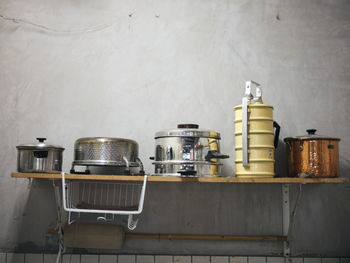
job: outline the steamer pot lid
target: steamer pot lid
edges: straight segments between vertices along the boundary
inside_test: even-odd
[[[310,140],[331,140],[340,141],[340,138],[336,138],[322,135],[316,134],[317,129],[309,129],[305,131],[308,133],[308,134],[300,136],[290,137],[284,138],[284,140],[285,142],[290,141]]]
[[[91,143],[116,142],[124,142],[133,144],[137,145],[139,144],[135,141],[130,139],[121,138],[105,137],[83,137],[85,138],[80,138],[75,141],[76,144],[83,143]]]
[[[63,152],[64,148],[61,146],[57,145],[47,144],[44,142],[46,139],[47,138],[40,137],[36,138],[39,141],[35,143],[21,144],[15,147],[20,150],[22,149],[25,150],[51,150],[49,149],[62,150]]]
[[[220,133],[213,131],[206,130],[202,130],[198,129],[200,125],[194,124],[179,124],[177,129],[160,131],[155,134],[155,139],[165,137],[202,137],[207,138],[220,139]]]

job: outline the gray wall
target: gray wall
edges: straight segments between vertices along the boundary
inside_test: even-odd
[[[281,137],[304,134],[306,128],[317,128],[319,133],[340,138],[340,168],[342,177],[348,177],[350,146],[349,132],[350,110],[348,103],[350,96],[350,1],[205,1],[201,0],[83,1],[3,0],[0,4],[0,13],[57,29],[76,31],[98,25],[108,26],[102,30],[78,34],[49,32],[31,25],[0,20],[0,110],[1,132],[0,171],[0,249],[5,250],[28,250],[55,249],[55,237],[45,234],[45,228],[55,227],[55,209],[53,192],[48,181],[35,181],[30,189],[28,180],[10,178],[10,173],[16,170],[16,145],[31,141],[40,136],[46,136],[49,142],[65,146],[64,170],[69,171],[75,139],[86,136],[109,136],[130,138],[139,142],[141,156],[149,173],[153,168],[147,157],[153,155],[155,131],[176,127],[179,122],[196,122],[203,128],[220,131],[222,136],[222,152],[230,154],[231,158],[224,161],[224,176],[234,176],[233,106],[240,104],[245,80],[252,79],[262,83],[264,102],[275,106],[274,116],[282,128]],[[137,232],[212,234],[263,235],[278,235],[282,234],[281,215],[281,190],[279,185],[177,184],[151,183],[148,188],[144,212],[141,217]],[[337,185],[305,185],[292,236],[292,255],[305,255],[350,256],[350,203],[349,184]],[[230,242],[147,240],[127,240],[123,253],[209,254],[214,255],[276,255],[281,253],[283,244],[276,242]],[[285,158],[283,147],[278,152],[277,173],[285,176]]]

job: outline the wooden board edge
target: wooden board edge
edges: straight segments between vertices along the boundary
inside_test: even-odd
[[[336,183],[344,183],[350,180],[347,178],[247,178],[225,177],[217,177],[213,178],[205,177],[195,177],[191,178],[173,177],[148,176],[148,182],[164,182],[185,183],[189,182],[208,183],[280,183],[278,184],[285,183],[313,184]],[[66,179],[73,180],[87,180],[110,181],[143,181],[144,176],[136,176],[114,175],[94,175],[72,174],[66,174]],[[27,173],[11,173],[11,177],[16,178],[25,178],[48,179],[61,179],[61,174]]]

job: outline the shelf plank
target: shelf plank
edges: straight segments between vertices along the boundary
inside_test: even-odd
[[[230,240],[251,241],[287,241],[287,237],[285,236],[246,236],[224,235],[199,235],[177,234],[154,234],[132,233],[126,233],[125,236],[127,238],[133,238],[156,239],[168,239],[172,240],[172,239],[195,240]]]
[[[344,183],[349,180],[346,178],[281,178],[247,178],[225,177],[203,178],[205,177],[188,177],[190,178],[176,177],[148,176],[148,182],[189,182],[212,183],[294,183],[298,184],[321,183]],[[66,174],[65,177],[66,179],[75,180],[84,180],[117,181],[143,181],[144,177],[142,176],[109,175],[96,175],[74,174]],[[51,179],[61,179],[61,174],[59,173],[46,174],[42,173],[12,173],[11,176],[15,178],[28,178]]]

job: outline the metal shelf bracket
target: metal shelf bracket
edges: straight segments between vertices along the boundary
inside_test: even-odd
[[[283,231],[283,236],[287,236],[289,232],[290,222],[290,203],[289,196],[290,198],[289,191],[289,184],[282,184],[282,213],[283,225],[282,223]],[[289,241],[287,237],[287,240],[283,242],[283,253],[284,257],[288,257],[290,256],[290,252]]]
[[[283,225],[282,223],[283,231],[283,235],[287,237],[287,241],[284,241],[283,248],[283,254],[289,261],[290,255],[290,244],[292,240],[291,235],[294,226],[295,220],[295,219],[301,198],[302,194],[302,184],[299,184],[299,187],[297,195],[294,206],[292,212],[290,212],[290,185],[288,184],[282,184],[282,207],[283,215],[282,213],[283,221]]]

